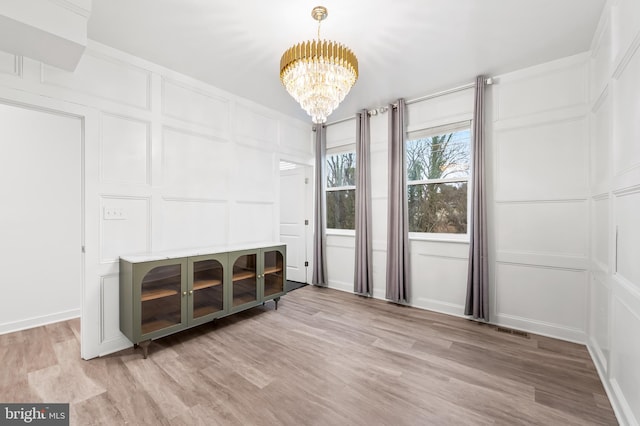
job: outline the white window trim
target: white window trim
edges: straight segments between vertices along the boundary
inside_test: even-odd
[[[355,229],[353,230],[349,229],[345,229],[327,228],[326,231],[326,235],[331,236],[346,236],[355,237]]]
[[[328,187],[324,190],[327,192],[339,191],[346,190],[355,190],[357,186],[353,185],[349,185],[347,186],[332,187]]]
[[[471,241],[470,240],[469,233],[464,234],[442,233],[431,233],[413,232],[409,232],[409,240],[414,241],[420,241],[443,242],[467,244]]]
[[[326,157],[344,154],[356,153],[355,144],[351,143],[349,144],[341,145],[327,149],[325,155]],[[327,235],[342,236],[355,236],[355,229],[350,229],[328,228],[327,226],[325,234]],[[331,192],[349,190],[356,190],[356,185],[351,185],[335,187],[327,187],[325,181],[325,204],[326,202],[326,193]],[[325,211],[325,222],[326,220],[326,213]]]
[[[471,138],[470,143],[470,154],[469,175],[465,178],[430,179],[422,180],[407,181],[407,185],[427,184],[467,182],[467,232],[463,234],[446,233],[408,232],[409,240],[416,241],[448,242],[453,243],[470,243],[470,238],[471,202],[471,178],[473,174],[473,141]],[[471,132],[473,138],[473,119],[452,123],[432,127],[416,129],[407,133],[407,141],[424,137],[429,137],[436,136],[451,130],[455,131],[464,130],[468,128]],[[405,175],[407,174],[405,169]]]

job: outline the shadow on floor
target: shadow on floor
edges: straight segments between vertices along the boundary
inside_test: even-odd
[[[306,286],[308,284],[299,282],[293,281],[286,280],[286,291],[288,292]]]

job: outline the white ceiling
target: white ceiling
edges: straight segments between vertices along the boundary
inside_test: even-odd
[[[400,97],[409,99],[472,82],[478,74],[494,75],[582,52],[588,50],[605,0],[368,0],[237,0],[94,0],[87,33],[91,39],[164,66],[295,117],[310,121],[309,117],[286,92],[279,80],[279,62],[282,53],[293,44],[316,38],[317,25],[311,16],[311,9],[319,4],[327,7],[330,16],[322,23],[321,37],[345,44],[353,50],[359,60],[360,78],[341,106],[329,118],[329,122],[353,115],[358,109],[382,106]]]

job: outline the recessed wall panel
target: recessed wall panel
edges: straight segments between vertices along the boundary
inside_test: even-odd
[[[101,296],[101,310],[100,314],[101,320],[101,331],[100,342],[102,343],[117,339],[122,335],[119,328],[119,276],[115,274],[101,277],[100,298]]]
[[[496,263],[496,312],[500,315],[505,315],[520,319],[532,321],[575,330],[585,331],[587,291],[587,284],[586,271],[572,270],[513,264]]]
[[[636,420],[640,418],[640,381],[640,340],[637,336],[637,332],[640,328],[640,313],[635,309],[640,303],[636,296],[633,304],[626,303],[615,296],[613,306],[612,346],[611,361],[611,380],[615,382],[620,391],[615,393],[618,398],[623,399]]]
[[[275,191],[278,186],[279,175],[279,171],[276,165],[274,153],[257,150],[241,146],[236,146],[235,151],[235,160],[233,161],[234,171],[233,189],[236,200],[242,201],[261,202],[271,202],[275,201]]]
[[[111,182],[133,184],[149,184],[150,144],[150,128],[149,123],[127,118],[103,114],[101,122],[101,144],[100,148],[101,176],[102,182]]]
[[[615,201],[616,207],[616,216],[617,238],[616,249],[617,257],[616,265],[617,274],[621,275],[640,292],[640,263],[638,253],[638,242],[640,242],[640,222],[639,218],[640,206],[640,191],[631,193],[617,196]]]
[[[150,249],[149,241],[150,229],[149,219],[150,215],[150,207],[149,200],[144,198],[131,198],[101,197],[100,210],[101,217],[100,258],[102,263],[118,261],[119,256],[144,252]]]
[[[585,117],[572,120],[535,125],[526,127],[495,132],[496,156],[496,200],[543,200],[587,197],[587,127]]]
[[[278,123],[276,119],[266,116],[251,109],[243,105],[237,104],[235,110],[234,118],[235,126],[234,132],[237,138],[243,142],[263,149],[276,147],[278,140]]]
[[[508,78],[514,76],[513,74],[500,80],[496,88],[499,93],[497,104],[497,115],[493,120],[502,120],[571,107],[587,103],[588,98],[587,93],[588,88],[587,79],[588,73],[583,61],[565,61],[560,65],[549,64],[544,71],[537,73],[531,71],[520,78]]]
[[[370,152],[371,170],[371,196],[376,198],[387,197],[388,195],[388,154],[386,150],[378,150]]]
[[[188,248],[219,246],[227,244],[229,221],[226,202],[211,202],[180,200],[162,200],[162,242],[160,250],[168,250]]]
[[[591,71],[590,82],[592,101],[599,97],[602,89],[608,82],[611,75],[612,52],[611,49],[611,29],[610,20],[608,20],[606,25],[602,30],[592,52],[591,63]]]
[[[1,51],[0,52],[0,73],[13,75],[17,75],[19,71],[17,65],[17,58],[15,55]]]
[[[468,258],[432,255],[421,253],[411,256],[412,276],[412,299],[424,298],[441,303],[463,307],[466,299],[466,295],[468,262]],[[415,242],[411,245],[415,246]]]
[[[333,287],[348,291],[353,291],[354,285],[355,258],[354,249],[354,238],[351,236],[337,236],[327,236],[327,274]]]
[[[357,121],[354,119],[335,124],[327,127],[326,130],[326,148],[329,149],[339,147],[346,145],[352,145],[355,152],[355,142]]]
[[[636,50],[634,55],[615,85],[615,93],[614,122],[615,128],[614,151],[614,171],[616,175],[622,174],[632,168],[640,166],[640,118],[640,104],[639,100],[640,88],[640,50]]]
[[[408,131],[418,130],[422,128],[444,125],[454,123],[466,119],[470,119],[473,114],[475,88],[470,88],[461,91],[408,105],[406,116]]]
[[[261,203],[243,202],[234,204],[232,211],[232,215],[230,239],[232,244],[261,242],[262,241],[275,241],[279,237],[275,235],[274,220],[274,205],[269,203]]]
[[[227,199],[228,195],[229,175],[234,164],[228,144],[218,140],[169,128],[163,128],[163,195],[170,197],[177,197],[197,199],[220,200]]]
[[[71,73],[51,66],[43,65],[43,83],[63,87],[74,91],[128,105],[148,109],[150,104],[150,72],[127,63],[95,53],[88,50],[82,57],[75,71]]]
[[[588,209],[586,201],[577,202],[511,203],[499,203],[495,205],[496,219],[497,250],[524,253],[530,253],[566,256],[587,257],[588,231]]]
[[[613,51],[614,59],[619,60],[626,54],[638,32],[640,28],[640,4],[635,0],[620,0],[612,3],[612,9]]]
[[[305,158],[309,159],[313,158],[313,148],[312,137],[313,133],[311,124],[305,126],[291,125],[284,121],[280,121],[280,146],[282,150],[298,153]]]
[[[592,202],[592,228],[591,226],[592,241],[591,246],[593,259],[596,260],[603,272],[607,272],[609,263],[609,206],[610,198],[598,198]]]
[[[589,330],[593,340],[597,344],[599,352],[603,358],[601,361],[604,366],[608,366],[610,349],[609,337],[610,315],[611,292],[608,286],[593,276],[591,282],[590,310],[589,323]]]
[[[164,115],[187,122],[226,132],[229,130],[230,109],[228,100],[182,84],[164,78],[162,82],[162,110]]]
[[[605,188],[609,181],[610,167],[610,148],[612,143],[611,120],[611,96],[607,95],[592,116],[591,158],[590,179],[593,188]]]

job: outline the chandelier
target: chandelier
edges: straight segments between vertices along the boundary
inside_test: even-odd
[[[356,57],[350,49],[339,43],[320,39],[320,24],[328,15],[326,7],[318,6],[313,9],[311,14],[314,19],[318,21],[318,40],[298,43],[285,51],[281,58],[280,65],[280,79],[288,92],[312,118],[313,123],[325,123],[328,117],[338,106],[355,83],[358,77],[358,62]]]

